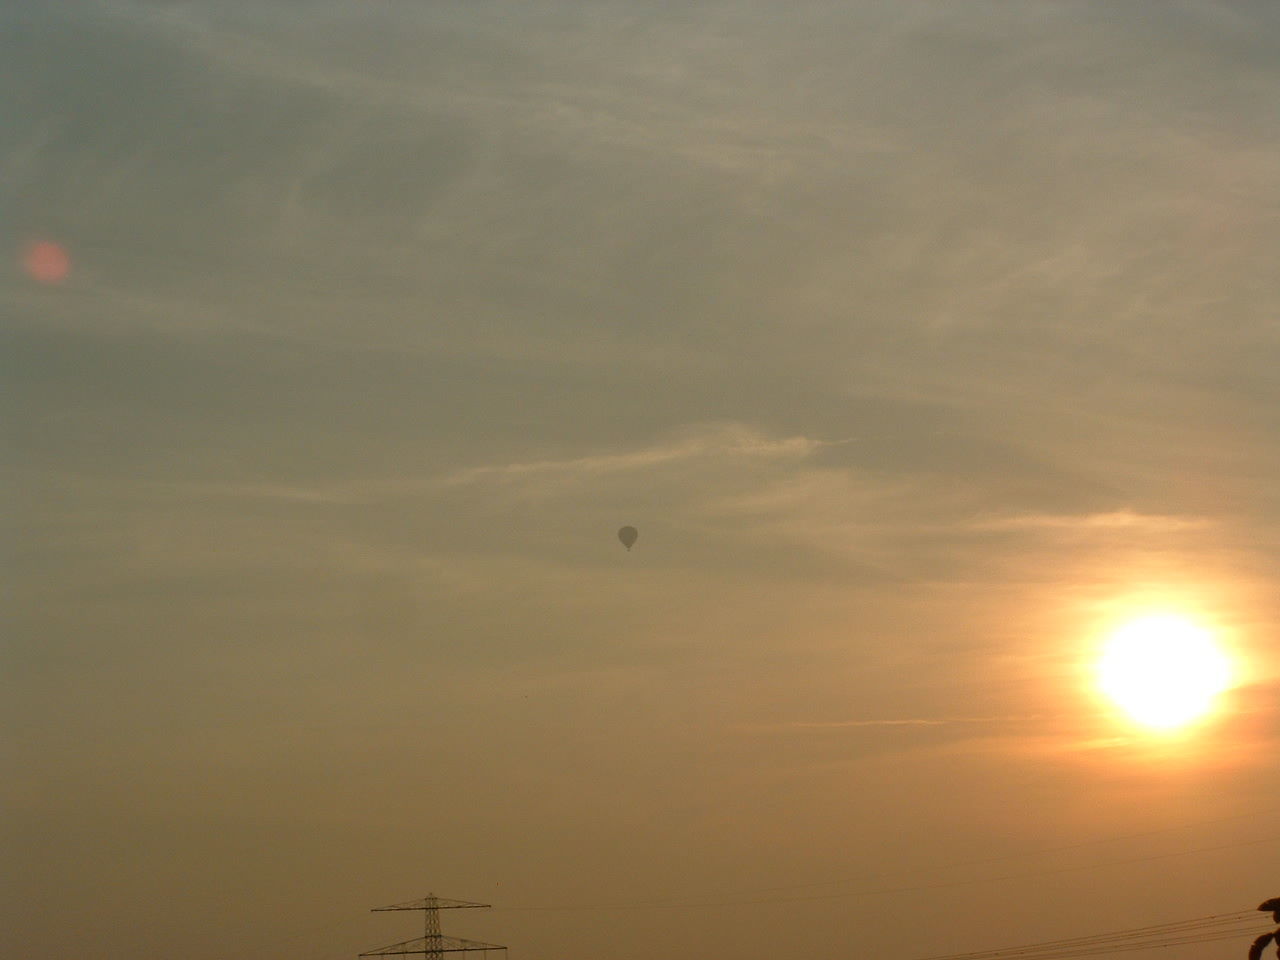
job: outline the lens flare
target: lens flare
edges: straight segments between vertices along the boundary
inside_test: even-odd
[[[37,241],[29,244],[25,249],[22,260],[24,270],[32,279],[44,284],[57,284],[66,279],[70,271],[70,258],[65,249],[58,244],[48,241]]]

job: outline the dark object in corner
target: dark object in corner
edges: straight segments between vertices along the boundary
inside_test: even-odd
[[[1277,945],[1277,958],[1280,958],[1280,929],[1257,937],[1249,949],[1248,960],[1261,960],[1263,950],[1274,940]],[[1257,909],[1263,912],[1270,912],[1275,922],[1280,923],[1280,898],[1272,898],[1259,905]]]

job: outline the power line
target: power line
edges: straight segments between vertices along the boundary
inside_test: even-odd
[[[919,960],[1061,960],[1191,944],[1214,942],[1240,938],[1257,931],[1257,912],[1245,911],[1236,913],[1217,915],[1086,936],[1047,941],[986,951],[930,956]]]
[[[1141,943],[1100,945],[1088,948],[1022,955],[1016,954],[1000,955],[1011,960],[1071,960],[1075,958],[1114,955],[1114,954],[1178,946],[1234,940],[1239,940],[1250,931],[1233,932],[1146,941]]]
[[[990,950],[925,957],[918,960],[989,960],[999,957],[1034,955],[1038,957],[1043,953],[1138,939],[1146,940],[1204,934],[1213,929],[1215,935],[1225,935],[1220,927],[1237,927],[1248,922],[1251,928],[1257,924],[1256,911],[1240,911],[1235,913],[1214,915],[1141,927]],[[1232,930],[1229,935],[1234,936],[1239,932]]]

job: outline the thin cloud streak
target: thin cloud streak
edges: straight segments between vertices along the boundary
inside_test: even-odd
[[[691,431],[689,436],[670,444],[653,446],[626,453],[604,454],[561,460],[549,460],[470,468],[447,477],[447,483],[464,484],[493,478],[502,479],[561,474],[574,476],[632,472],[677,462],[715,458],[804,458],[820,446],[831,445],[799,436],[771,439],[743,425],[729,425],[722,427]]]
[[[780,732],[887,727],[938,727],[972,725],[984,725],[1021,722],[1045,718],[1045,714],[969,717],[917,718],[880,718],[825,721],[797,721],[735,728],[752,732]]]
[[[1004,530],[1141,530],[1151,533],[1203,529],[1214,525],[1214,521],[1206,517],[1166,515],[1147,515],[1128,510],[1078,515],[1031,514],[976,520],[971,525],[973,529]]]

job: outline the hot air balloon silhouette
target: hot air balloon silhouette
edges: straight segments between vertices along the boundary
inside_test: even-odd
[[[629,551],[638,539],[638,532],[636,528],[631,526],[624,526],[618,530],[618,538],[626,548]]]

